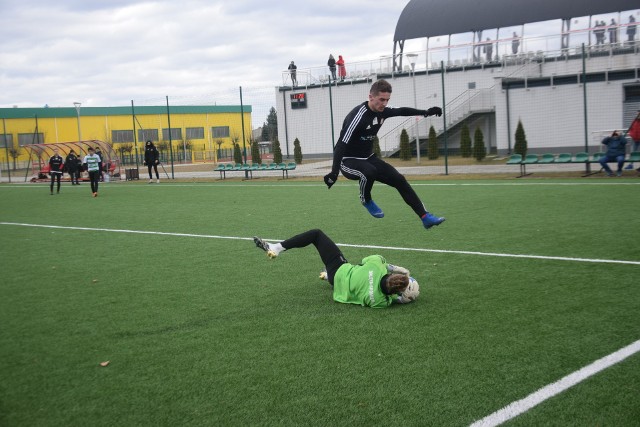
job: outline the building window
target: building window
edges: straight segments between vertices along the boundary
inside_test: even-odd
[[[18,134],[18,141],[20,146],[23,146],[33,144],[40,144],[44,143],[43,133],[34,134],[36,133],[29,133],[27,134]]]
[[[142,141],[146,142],[148,140],[154,141],[158,141],[158,130],[156,129],[142,129],[138,130],[138,141]]]
[[[133,130],[116,130],[112,131],[112,142],[115,143],[125,143],[134,142],[134,135]]]
[[[186,128],[186,138],[189,139],[204,139],[204,128],[202,127],[195,127],[193,128]]]
[[[212,127],[211,129],[213,138],[226,138],[230,136],[229,130],[229,126],[221,126],[217,127]]]
[[[13,135],[11,134],[0,134],[0,147],[5,148],[13,148]]]
[[[169,139],[174,140],[182,140],[182,129],[180,128],[171,128],[171,137],[169,137],[169,129],[165,127],[162,131],[163,140],[167,140],[168,141]]]

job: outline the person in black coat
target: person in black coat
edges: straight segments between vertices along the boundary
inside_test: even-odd
[[[78,184],[78,175],[77,173],[79,164],[79,160],[76,155],[74,150],[71,150],[67,156],[66,156],[64,164],[64,168],[69,175],[71,180],[72,185]]]
[[[158,171],[159,157],[159,153],[157,149],[151,140],[147,140],[145,146],[144,163],[148,168],[149,179],[149,183],[153,183],[152,168],[155,170],[156,182],[159,183],[159,175]]]

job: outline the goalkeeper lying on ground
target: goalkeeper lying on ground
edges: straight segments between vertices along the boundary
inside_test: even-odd
[[[320,274],[320,278],[328,281],[333,287],[333,298],[336,302],[355,304],[376,308],[382,308],[390,306],[393,302],[408,303],[416,299],[419,294],[419,286],[416,280],[410,277],[410,272],[405,268],[388,264],[381,255],[372,255],[363,259],[361,264],[356,265],[348,263],[338,247],[328,236],[318,229],[313,229],[297,235],[278,243],[268,243],[258,237],[254,237],[254,241],[257,247],[265,251],[269,258],[275,258],[283,251],[294,248],[301,248],[313,244],[319,253],[326,270]]]

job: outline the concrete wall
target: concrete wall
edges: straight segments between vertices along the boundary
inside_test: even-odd
[[[588,82],[586,95],[587,129],[585,133],[585,95],[583,85],[578,82],[583,66],[581,57],[535,58],[529,61],[481,67],[448,69],[444,76],[445,99],[447,107],[447,146],[454,149],[459,148],[459,123],[464,114],[472,136],[477,126],[484,132],[485,145],[502,154],[508,153],[515,143],[514,136],[518,121],[522,121],[531,152],[583,151],[587,142],[591,151],[599,147],[598,135],[604,130],[627,127],[623,119],[624,109],[624,85],[638,84],[639,54],[632,51],[613,55],[591,56],[585,60],[587,74],[596,73],[607,75],[622,70],[632,70],[632,76],[623,80],[615,79],[599,82]],[[296,88],[295,92],[306,92],[308,100],[308,108],[291,110],[289,100],[290,88],[276,88],[279,134],[284,155],[288,139],[289,149],[293,153],[293,139],[298,138],[301,142],[304,156],[330,156],[332,151],[331,114],[328,85]],[[443,105],[443,81],[441,72],[428,74],[423,72],[413,76],[409,73],[379,76],[388,80],[394,86],[390,106],[415,106],[421,109]],[[344,118],[353,107],[368,99],[369,85],[379,77],[373,74],[368,80],[349,81],[332,87],[333,127],[336,142]],[[394,118],[387,121],[378,135],[383,152],[394,151],[399,144],[399,134],[404,127],[413,138],[418,133],[425,141],[430,125],[440,134],[444,128],[443,118],[417,119],[413,118]],[[556,79],[565,78],[576,83],[539,86],[531,84],[535,79],[552,77]],[[509,89],[508,94],[502,85],[504,79],[515,79],[525,83],[526,87]]]

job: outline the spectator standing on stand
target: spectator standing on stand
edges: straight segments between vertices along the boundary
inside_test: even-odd
[[[336,63],[338,67],[338,74],[340,78],[341,81],[345,81],[344,80],[346,76],[346,71],[345,62],[342,56],[343,55],[339,55],[339,59],[336,62]]]
[[[62,167],[63,169],[64,160],[59,154],[59,149],[54,147],[54,155],[50,158],[49,163],[49,172],[51,177],[50,186],[50,195],[53,195],[54,181],[58,182],[57,183],[57,193],[60,193],[61,179],[63,172]]]
[[[518,51],[520,44],[520,39],[517,34],[516,32],[513,33],[512,48],[512,52],[515,56],[518,52]]]
[[[486,61],[490,63],[493,59],[493,54],[492,56],[493,49],[493,45],[490,38],[487,38],[484,44],[483,48],[483,52],[487,53],[486,54]]]
[[[626,31],[628,37],[628,41],[632,43],[634,43],[635,36],[636,32],[636,27],[635,23],[636,21],[633,15],[629,15],[629,24]]]
[[[330,54],[329,57],[327,64],[330,70],[331,74],[332,81],[335,81],[336,79],[336,61],[332,54]]]
[[[610,26],[608,30],[609,34],[609,40],[611,44],[616,44],[618,41],[618,30],[616,21],[612,17],[611,21]]]
[[[290,71],[290,75],[292,82],[292,86],[297,86],[297,67],[292,60],[288,67],[289,73]]]

